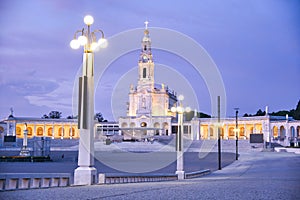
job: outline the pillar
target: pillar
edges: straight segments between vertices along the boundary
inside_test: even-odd
[[[79,80],[79,98],[78,121],[78,126],[80,133],[79,147],[78,160],[78,168],[75,169],[74,174],[74,185],[89,185],[93,184],[97,182],[97,171],[94,165],[94,102],[94,56],[92,52],[85,51],[83,55],[83,67],[82,71],[83,73]]]
[[[224,138],[227,139],[229,139],[228,128],[228,124],[225,124]]]

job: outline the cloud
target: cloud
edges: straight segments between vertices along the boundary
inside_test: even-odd
[[[26,95],[25,97],[29,102],[31,104],[37,106],[44,106],[49,107],[50,110],[61,110],[61,109],[65,110],[69,110],[71,113],[72,97],[73,83],[65,81],[64,81],[57,83],[58,87],[53,91],[49,93],[43,94],[30,95]]]

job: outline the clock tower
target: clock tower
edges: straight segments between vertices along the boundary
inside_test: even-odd
[[[146,20],[144,32],[141,43],[141,48],[138,60],[138,68],[137,87],[131,84],[129,94],[129,101],[127,105],[127,116],[121,117],[119,119],[119,126],[122,130],[122,134],[129,136],[129,138],[136,137],[140,134],[144,137],[147,135],[150,136],[156,134],[163,134],[167,135],[171,133],[171,121],[172,115],[170,108],[176,104],[177,100],[176,94],[163,84],[155,83],[154,74],[154,64],[152,55],[151,44],[148,27],[148,23]]]
[[[149,92],[153,91],[154,85],[154,64],[151,49],[151,40],[149,34],[148,26],[148,22],[146,20],[145,25],[144,36],[141,43],[141,50],[139,58],[138,67],[139,76],[138,80],[138,84],[137,88],[138,92],[141,92],[145,90]]]

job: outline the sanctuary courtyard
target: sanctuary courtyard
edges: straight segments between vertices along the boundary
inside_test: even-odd
[[[118,135],[125,139],[131,139],[142,140],[156,135],[165,136],[170,136],[177,133],[178,122],[176,114],[171,111],[171,107],[178,105],[178,96],[175,91],[170,90],[167,85],[155,83],[155,65],[152,53],[150,32],[146,24],[141,42],[141,49],[138,58],[138,64],[137,85],[131,84],[128,93],[128,103],[126,116],[120,116],[118,122],[94,122],[94,135],[95,139],[105,139],[107,136]],[[288,116],[282,117],[268,115],[267,109],[265,116],[247,117],[239,117],[237,131],[236,128],[236,118],[225,118],[221,119],[220,135],[223,140],[229,140],[236,139],[236,132],[238,140],[249,140],[252,134],[258,134],[262,136],[264,142],[275,142],[285,146],[289,146],[291,142],[300,140],[300,121]],[[14,116],[12,112],[8,118],[3,120],[0,124],[0,133],[3,142],[5,136],[12,136],[18,138],[24,138],[24,124],[27,123],[28,138],[39,137],[47,137],[53,139],[76,139],[80,138],[77,119],[45,119],[34,117],[24,117]],[[218,123],[216,118],[200,118],[194,111],[195,115],[191,120],[183,122],[183,126],[184,136],[192,140],[209,140],[218,138]]]

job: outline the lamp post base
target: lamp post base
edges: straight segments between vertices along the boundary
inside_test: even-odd
[[[177,174],[178,178],[178,180],[183,180],[185,177],[185,172],[183,171],[176,171],[175,174]]]
[[[30,156],[30,152],[26,147],[22,147],[21,151],[20,152],[20,156]]]
[[[92,167],[79,167],[75,169],[74,176],[74,185],[90,185],[95,184],[97,180],[96,181],[97,176],[97,172],[96,168]]]

